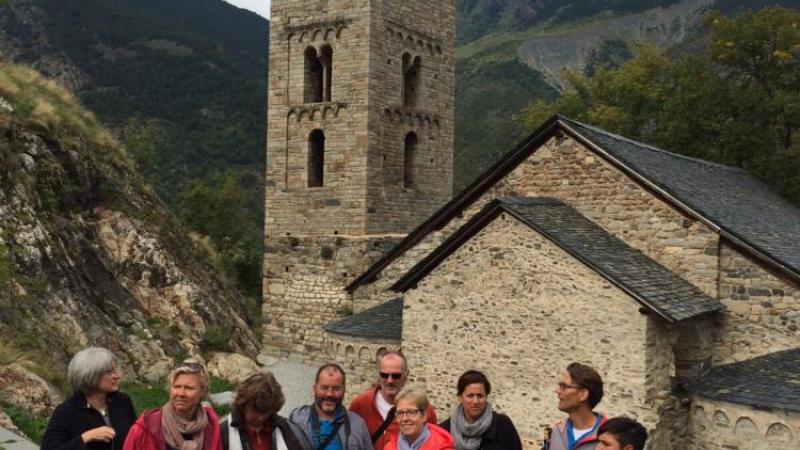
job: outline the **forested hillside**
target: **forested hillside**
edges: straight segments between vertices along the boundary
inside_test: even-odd
[[[80,98],[126,145],[142,174],[174,211],[202,235],[213,236],[218,261],[250,294],[256,294],[259,286],[265,129],[265,108],[268,37],[267,20],[218,0],[9,0],[0,9],[0,51],[6,58],[31,66],[58,80]],[[193,208],[221,202],[215,195],[226,187],[225,208],[219,211],[237,219],[224,238],[212,228],[224,226],[199,216],[203,212]],[[199,198],[210,191],[215,198]]]

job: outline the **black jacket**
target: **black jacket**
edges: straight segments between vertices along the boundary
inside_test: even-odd
[[[115,437],[111,443],[95,442],[84,444],[81,438],[83,432],[106,425],[102,417],[98,411],[88,406],[85,396],[77,391],[56,408],[49,422],[42,441],[41,450],[121,450],[129,430],[136,419],[136,414],[129,396],[119,391],[108,395],[108,412],[111,424],[116,433]]]
[[[493,412],[492,423],[482,436],[480,450],[521,450],[522,446],[518,433],[510,418],[506,415]],[[447,419],[439,425],[450,433],[451,421]]]

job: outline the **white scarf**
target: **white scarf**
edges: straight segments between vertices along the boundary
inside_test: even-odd
[[[232,419],[231,415],[227,415],[229,416],[226,418],[229,430],[229,450],[242,450],[240,434],[239,429],[231,425]],[[281,430],[276,427],[273,430],[273,434],[276,447],[274,450],[288,450],[288,447],[283,437]]]

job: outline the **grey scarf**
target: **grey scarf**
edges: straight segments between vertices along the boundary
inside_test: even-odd
[[[430,438],[431,434],[427,424],[423,424],[423,427],[420,435],[416,439],[413,443],[409,443],[406,438],[402,433],[398,437],[398,450],[419,450],[427,441]]]
[[[481,416],[474,422],[468,424],[463,410],[463,406],[459,404],[451,415],[450,432],[453,438],[456,450],[477,450],[480,446],[482,436],[491,425],[493,416],[493,410],[491,405],[488,401],[485,410]]]

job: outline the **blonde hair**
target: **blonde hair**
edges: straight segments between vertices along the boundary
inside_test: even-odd
[[[202,363],[197,358],[189,358],[177,364],[169,374],[167,378],[167,390],[168,392],[178,376],[183,375],[195,375],[198,377],[204,397],[208,394],[209,380],[206,370]]]
[[[424,413],[428,409],[429,401],[425,390],[418,386],[414,385],[406,385],[397,395],[395,399],[395,405],[399,404],[402,401],[408,401],[414,404],[417,408],[419,410]]]

